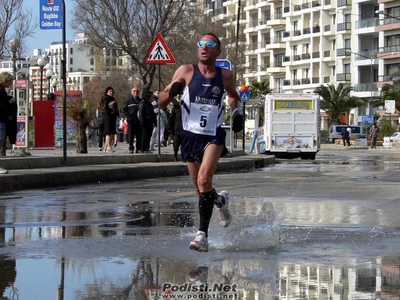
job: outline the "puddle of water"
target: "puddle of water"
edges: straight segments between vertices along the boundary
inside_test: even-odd
[[[232,295],[239,299],[383,299],[400,296],[400,232],[395,228],[400,228],[399,209],[396,201],[376,201],[292,199],[233,198],[231,204],[234,220],[229,228],[220,229],[215,214],[211,224],[210,237],[210,253],[199,253],[188,250],[188,244],[195,231],[194,225],[198,223],[197,203],[186,198],[172,201],[158,202],[149,201],[104,209],[97,209],[94,201],[87,205],[70,206],[67,212],[61,201],[44,210],[42,206],[33,208],[14,200],[0,208],[0,218],[7,221],[0,229],[0,294],[9,299],[30,300],[41,299],[157,299],[154,295],[160,292],[164,284],[169,284],[179,290],[169,292],[176,295],[183,286],[204,284],[231,287],[236,286],[234,294],[207,291],[212,299]],[[199,291],[183,292],[186,299],[190,296],[199,298]]]
[[[205,253],[200,259],[172,259],[165,257],[144,256],[125,258],[106,258],[102,257],[84,260],[59,257],[55,258],[0,260],[2,275],[0,280],[2,296],[8,299],[30,300],[55,299],[71,300],[76,299],[156,299],[155,294],[161,295],[163,288],[170,288],[169,295],[184,295],[186,300],[201,295],[206,299],[240,299],[254,300],[266,299],[397,299],[400,295],[400,256],[381,256],[364,259],[351,257],[345,262],[328,264],[322,260],[313,260],[312,262],[285,260],[274,254],[263,255],[247,258],[236,255],[215,260]],[[209,291],[216,286],[235,288],[227,293],[210,291],[203,293],[193,290],[194,286],[202,286],[207,286]],[[230,293],[233,298],[222,298]],[[192,290],[188,291],[189,286]]]

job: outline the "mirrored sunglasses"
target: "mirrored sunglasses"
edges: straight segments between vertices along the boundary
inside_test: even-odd
[[[212,41],[200,41],[197,43],[198,47],[202,47],[206,46],[210,48],[213,48],[218,46],[218,44],[216,42]]]

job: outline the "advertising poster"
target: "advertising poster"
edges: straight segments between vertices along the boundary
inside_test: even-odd
[[[17,119],[17,131],[15,147],[27,147],[27,136],[26,132],[27,124],[27,117],[25,116],[18,116]]]
[[[55,147],[63,147],[63,96],[62,91],[56,91],[55,94]],[[77,133],[76,122],[71,118],[67,116],[67,122],[66,135],[67,145],[70,144],[76,145],[76,137]],[[82,94],[81,91],[67,91],[67,107],[72,104],[75,106],[79,106],[80,104]]]

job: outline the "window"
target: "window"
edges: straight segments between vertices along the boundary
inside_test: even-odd
[[[332,50],[334,51],[336,47],[336,42],[334,39],[332,42]]]
[[[298,30],[298,21],[294,21],[293,24],[293,29],[294,31]]]
[[[94,58],[90,58],[90,65],[94,65]]]
[[[351,15],[350,14],[346,14],[345,17],[345,22],[351,22]]]
[[[400,64],[388,64],[386,67],[387,72],[386,73],[386,74],[391,75],[392,75],[400,71]]]
[[[400,45],[400,35],[394,35],[386,37],[386,46],[390,47],[391,46],[395,46]]]
[[[307,68],[305,69],[304,70],[304,74],[303,78],[308,79],[309,77],[309,69]]]
[[[71,56],[69,62],[71,64],[73,64],[73,58]]]
[[[297,45],[296,45],[294,46],[293,47],[293,55],[297,55]]]
[[[73,48],[70,48],[70,53],[72,56],[73,52]]]
[[[345,39],[344,41],[344,45],[346,49],[351,49],[351,39]]]
[[[332,24],[335,25],[336,23],[336,14],[332,15]]]
[[[389,15],[395,17],[400,17],[400,6],[395,7],[389,8],[387,10],[387,15]]]
[[[350,64],[344,64],[344,73],[351,73],[350,68]]]
[[[296,80],[297,78],[297,69],[295,70],[293,70],[293,79]]]
[[[302,53],[309,53],[309,44],[305,44],[304,47],[304,52]]]
[[[332,69],[332,76],[335,76],[336,70],[335,71],[335,66],[333,66]]]

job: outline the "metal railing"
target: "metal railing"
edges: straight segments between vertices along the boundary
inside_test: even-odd
[[[354,91],[357,92],[377,91],[378,90],[377,85],[376,83],[359,83],[354,85]]]
[[[340,73],[336,75],[336,77],[337,81],[350,81],[351,79],[351,73]]]
[[[367,18],[369,19],[364,19],[356,21],[355,23],[355,27],[356,29],[365,28],[374,27],[378,26],[379,22],[379,19],[377,18]]]

